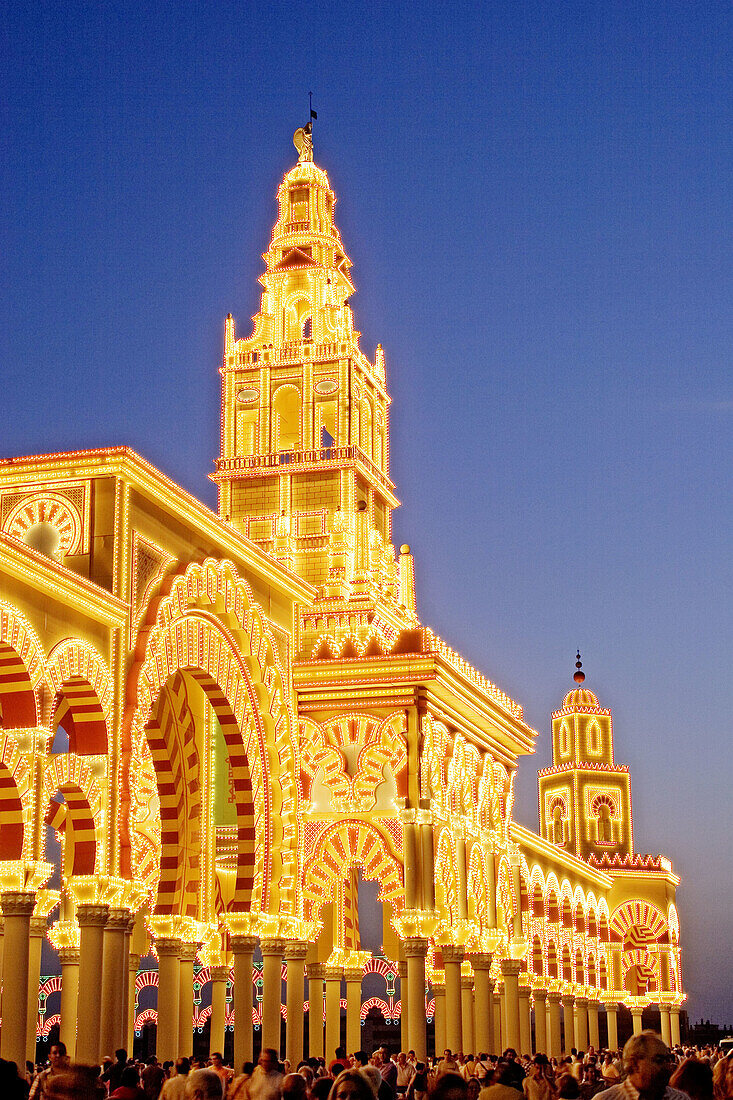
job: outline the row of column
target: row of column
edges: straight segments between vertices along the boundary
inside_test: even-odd
[[[442,946],[445,985],[434,984],[436,1051],[496,1052],[511,1046],[524,1055],[532,1050],[531,999],[534,995],[535,1049],[557,1057],[562,1054],[561,1010],[565,1051],[599,1045],[599,1002],[519,985],[520,962],[506,958],[501,964],[503,988],[498,993],[490,976],[491,954],[471,954],[473,977],[460,973],[465,951],[460,947]],[[121,1046],[131,1051],[134,1034],[135,984],[140,958],[129,950],[133,923],[129,910],[83,903],[77,907],[80,947],[59,949],[62,972],[61,1035],[73,1059],[91,1062]],[[4,1006],[0,1046],[0,1056],[20,1064],[35,1057],[37,1006],[42,938],[46,930],[45,918],[33,918],[34,893],[2,893],[4,934],[0,941]],[[259,941],[263,959],[262,1046],[280,1049],[282,963],[287,962],[286,1027],[286,1057],[295,1065],[303,1058],[304,986],[306,958],[310,943],[265,937]],[[159,963],[157,1053],[161,1060],[172,1059],[191,1049],[193,975],[197,944],[177,939],[156,939]],[[310,1054],[330,1058],[340,1044],[341,982],[346,984],[346,1046],[352,1052],[361,1046],[361,969],[348,970],[308,964]],[[418,1058],[426,1057],[425,968],[427,940],[412,937],[401,942],[404,961],[400,963],[403,1049],[414,1049]],[[252,964],[257,938],[235,934],[230,940],[234,961],[234,1061],[237,1066],[253,1058]],[[212,985],[211,1050],[224,1045],[228,966],[210,967]],[[679,1007],[661,1004],[661,1035],[669,1046],[680,1042]],[[617,1003],[606,1003],[609,1048],[618,1047]],[[635,1034],[641,1030],[641,1007],[632,1009]]]
[[[61,1036],[72,1058],[91,1063],[97,1061],[101,1054],[125,1045],[131,1033],[130,1022],[134,1009],[134,976],[130,979],[131,966],[129,946],[133,923],[129,909],[112,909],[106,905],[82,904],[77,907],[80,946],[59,949],[62,974],[61,1007]],[[37,896],[31,892],[4,892],[0,898],[3,914],[2,959],[2,1028],[0,1032],[0,1056],[21,1065],[27,1060],[35,1061],[36,1029],[42,941],[47,929],[46,917],[33,916]],[[139,958],[133,955],[135,976]]]
[[[435,1006],[435,1051],[439,1056],[446,1047],[454,1052],[497,1053],[511,1046],[522,1055],[539,1051],[558,1058],[572,1049],[587,1050],[589,1044],[598,1049],[600,1045],[599,1013],[601,1004],[597,1001],[520,985],[521,963],[508,959],[501,962],[502,984],[499,990],[489,975],[491,955],[470,955],[473,977],[460,973],[464,955],[462,948],[442,946],[445,985],[434,984]],[[680,1007],[675,1005],[659,1004],[662,1038],[668,1046],[680,1044]],[[608,1048],[618,1049],[618,1003],[606,1002]],[[641,1032],[643,1008],[635,1006],[631,1009],[634,1035]],[[534,1045],[532,1041],[532,997],[534,1001]]]

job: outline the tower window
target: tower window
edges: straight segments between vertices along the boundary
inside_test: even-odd
[[[313,336],[313,330],[312,317],[308,316],[305,321],[303,327],[302,337],[304,341],[308,341],[312,340]]]
[[[290,191],[290,221],[308,221],[308,201],[309,193],[307,188],[298,188]]]

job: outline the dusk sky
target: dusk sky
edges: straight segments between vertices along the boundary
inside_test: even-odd
[[[588,685],[613,712],[616,760],[631,765],[636,849],[669,855],[679,875],[684,977],[691,1017],[733,1022],[733,800],[728,776],[733,742],[732,352],[733,17],[729,2],[599,2],[387,3],[27,3],[11,0],[0,22],[2,152],[0,455],[5,456],[126,443],[213,507],[212,460],[219,451],[219,374],[225,314],[233,312],[240,336],[249,334],[281,176],[297,160],[291,133],[308,119],[308,90],[315,94],[315,161],[328,172],[339,201],[335,212],[359,292],[351,299],[366,354],[383,342],[391,396],[391,471],[403,506],[395,515],[394,542],[409,542],[415,554],[420,617],[524,706],[526,718],[540,733],[536,757],[522,760],[516,817],[537,828],[536,769],[550,762],[550,715],[572,684],[575,649],[581,647]]]

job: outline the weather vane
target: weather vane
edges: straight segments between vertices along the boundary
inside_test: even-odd
[[[296,130],[293,136],[293,142],[299,154],[298,163],[312,162],[313,158],[313,148],[312,131],[313,121],[317,119],[317,113],[312,106],[312,92],[309,92],[309,111],[310,117],[307,125]]]

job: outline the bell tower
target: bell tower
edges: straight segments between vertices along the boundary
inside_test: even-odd
[[[603,854],[625,856],[633,854],[633,837],[629,767],[614,763],[612,716],[610,710],[601,707],[594,693],[583,687],[585,676],[578,652],[574,677],[577,687],[566,694],[561,709],[552,713],[553,766],[538,773],[540,822],[540,832],[545,839],[584,859],[593,854],[600,858]]]
[[[346,623],[353,634],[364,636],[375,617],[389,635],[415,623],[410,548],[397,561],[391,541],[391,513],[399,504],[389,474],[389,406],[383,349],[378,345],[373,362],[361,351],[349,300],[355,291],[349,259],[334,220],[336,198],[325,172],[314,163],[310,124],[293,135],[299,162],[285,174],[277,192],[278,214],[264,259],[261,300],[250,337],[237,338],[232,314],[226,318],[222,381],[222,451],[212,478],[218,483],[220,516],[314,586],[331,613],[348,604],[348,613],[329,625],[337,634]]]

